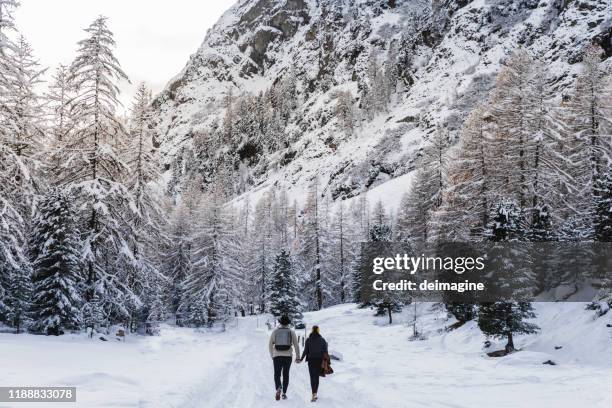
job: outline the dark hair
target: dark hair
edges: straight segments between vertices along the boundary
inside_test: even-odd
[[[288,325],[292,322],[291,321],[287,315],[282,315],[279,320],[279,323],[282,325]]]

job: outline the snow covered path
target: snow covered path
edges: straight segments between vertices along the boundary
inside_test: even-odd
[[[318,407],[337,408],[471,408],[485,407],[508,408],[609,408],[612,404],[609,386],[612,376],[612,327],[612,315],[595,320],[582,304],[542,304],[537,306],[538,320],[543,332],[535,336],[518,336],[515,344],[524,350],[500,359],[487,358],[482,349],[484,337],[473,322],[449,333],[440,329],[449,324],[443,314],[429,311],[429,305],[421,305],[419,327],[428,339],[424,341],[410,341],[412,314],[410,307],[396,317],[396,323],[390,327],[381,319],[372,317],[372,312],[345,305],[305,314],[307,325],[318,324],[329,343],[331,353],[341,353],[343,361],[333,363],[335,374],[321,380]],[[53,404],[53,408],[228,408],[311,407],[307,365],[293,363],[287,401],[275,402],[271,360],[267,349],[268,333],[262,317],[238,318],[224,333],[200,332],[189,329],[164,326],[161,337],[131,337],[125,343],[112,340],[105,342],[76,335],[53,337],[0,334],[0,386],[52,386],[69,385],[77,387],[78,404]],[[0,404],[0,408],[40,408],[40,404]],[[556,362],[555,366],[541,364],[550,359]]]
[[[178,408],[224,408],[229,407],[252,408],[266,408],[275,403],[272,360],[269,356],[268,347],[269,332],[260,326],[265,327],[260,316],[259,322],[254,318],[239,319],[236,333],[247,339],[247,345],[225,365],[223,370],[213,379],[209,377],[198,386],[194,390]],[[334,408],[349,407],[374,407],[352,384],[334,381],[334,375],[321,380],[320,391],[321,398],[316,406]],[[289,399],[278,403],[287,408],[312,407],[310,397],[311,393],[306,362],[298,364],[293,361],[290,372],[290,383],[287,394]],[[299,336],[303,336],[303,331],[298,331]]]

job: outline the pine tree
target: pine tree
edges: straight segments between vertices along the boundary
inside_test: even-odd
[[[298,321],[302,319],[301,306],[298,296],[298,287],[294,274],[290,254],[282,248],[275,258],[272,275],[272,279],[269,286],[268,299],[270,306],[270,312],[275,316],[287,315],[294,321]]]
[[[478,313],[478,326],[486,335],[508,339],[504,350],[508,353],[515,351],[513,339],[513,334],[533,334],[539,330],[538,326],[524,320],[536,317],[531,302],[526,302],[499,301],[481,304]],[[519,207],[514,203],[506,202],[498,205],[491,219],[488,235],[493,242],[502,242],[515,241],[522,238],[524,232],[524,228]],[[517,283],[514,276],[501,276],[495,280],[498,286],[512,286],[516,287]],[[518,279],[525,279],[522,275]]]
[[[91,339],[95,332],[100,330],[103,326],[107,325],[108,321],[106,314],[105,314],[101,298],[98,290],[94,287],[90,300],[85,303],[82,310],[82,315],[83,325],[88,331]]]
[[[7,308],[6,321],[10,326],[15,328],[17,334],[29,328],[31,321],[29,311],[31,303],[32,285],[31,281],[32,277],[32,272],[29,264],[24,264],[17,268],[12,268],[8,269],[8,273],[9,281],[4,302]]]
[[[82,300],[78,290],[78,281],[80,277],[80,256],[79,235],[75,225],[76,211],[69,196],[59,190],[51,190],[39,205],[37,217],[35,218],[30,243],[33,271],[33,299],[30,313],[34,321],[31,329],[35,332],[52,335],[58,335],[63,334],[64,330],[75,330],[80,327],[81,319],[80,307]]]
[[[389,219],[380,200],[376,205],[373,212],[373,224],[370,229],[370,242],[391,242],[392,232]],[[370,301],[377,309],[375,314],[379,316],[388,315],[389,324],[392,324],[392,312],[401,312],[404,302],[398,294],[387,291],[376,292],[376,296]]]

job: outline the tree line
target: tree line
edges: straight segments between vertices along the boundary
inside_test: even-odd
[[[353,301],[391,315],[411,299],[381,299],[367,302],[360,298],[360,243],[370,241],[493,241],[609,240],[611,231],[610,116],[610,82],[596,48],[588,48],[571,92],[559,99],[543,64],[525,50],[519,49],[504,64],[486,101],[471,110],[455,144],[443,122],[430,131],[410,189],[394,214],[381,202],[369,203],[364,193],[349,202],[333,201],[317,176],[309,180],[304,203],[291,200],[286,190],[272,189],[231,201],[251,187],[253,173],[267,169],[269,156],[304,131],[289,124],[301,102],[297,95],[295,72],[290,71],[264,94],[236,97],[228,90],[224,119],[205,134],[192,135],[194,145],[184,160],[172,164],[167,191],[162,191],[151,94],[145,85],[139,86],[128,119],[117,115],[118,81],[127,79],[112,51],[115,45],[105,17],[99,17],[87,28],[73,63],[58,68],[44,96],[36,91],[44,73],[24,38],[12,42],[14,0],[0,0],[0,164],[0,320],[17,330],[48,334],[87,328],[92,333],[118,323],[133,331],[156,332],[158,324],[172,316],[178,325],[201,327],[221,323],[238,314],[286,313],[298,319],[303,311]],[[362,117],[384,114],[410,76],[410,59],[401,43],[390,46],[383,65],[372,51],[357,106],[350,91],[337,92],[334,118],[349,135]],[[512,334],[537,330],[525,320],[534,315],[528,303],[500,302],[486,305],[446,304],[447,309],[461,322],[477,317],[484,333],[509,337],[508,350],[513,349]],[[239,159],[218,153],[229,145],[239,152]]]

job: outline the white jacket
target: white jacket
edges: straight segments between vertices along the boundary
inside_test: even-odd
[[[294,349],[296,357],[300,357],[300,349],[298,339],[296,334],[294,330],[290,328],[292,340],[292,346],[287,350],[277,350],[274,346],[274,341],[276,333],[280,328],[289,328],[285,325],[281,325],[272,331],[269,341],[269,351],[271,358],[278,357],[292,357]]]

